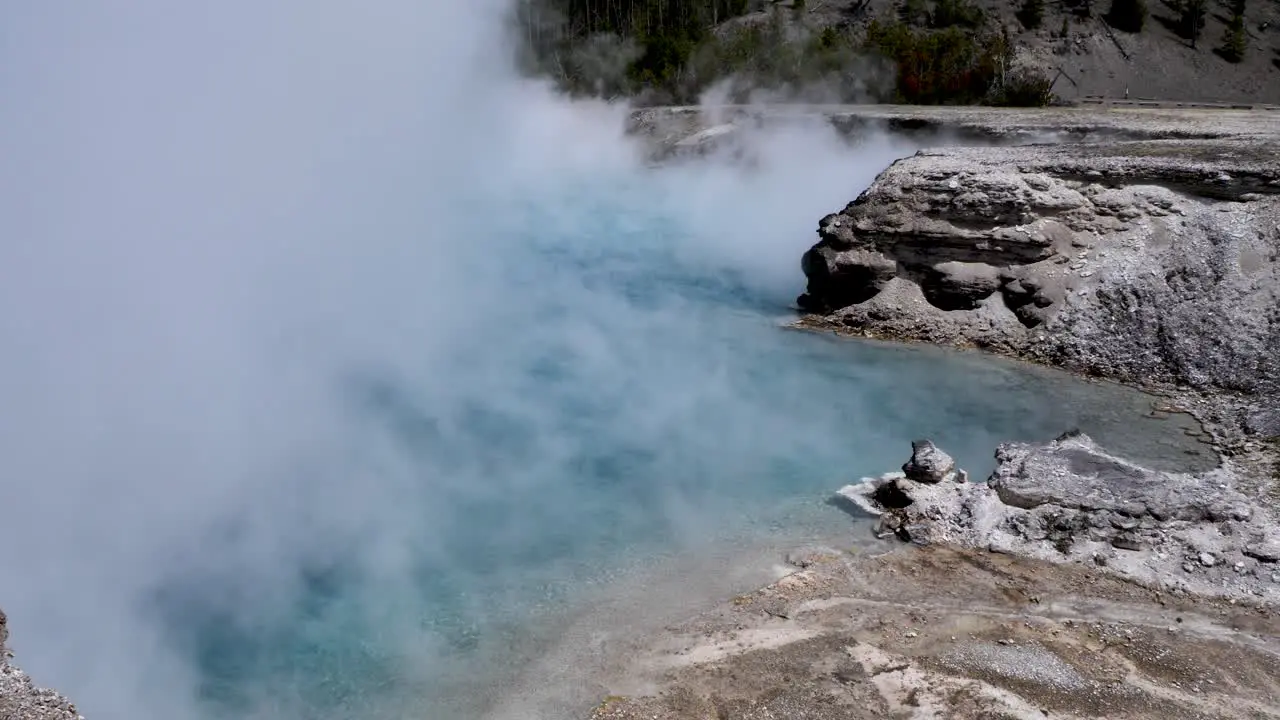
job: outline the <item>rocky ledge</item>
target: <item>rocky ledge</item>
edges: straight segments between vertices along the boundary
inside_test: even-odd
[[[806,313],[800,325],[857,335],[980,348],[1147,387],[1180,387],[1238,399],[1219,424],[1241,444],[1280,438],[1280,290],[1280,127],[1268,132],[1213,139],[1124,141],[1069,145],[927,150],[893,164],[847,207],[820,220],[818,243],[801,260],[809,287],[797,302]]]
[[[7,649],[8,632],[6,615],[0,609],[0,717],[4,720],[83,720],[82,716],[78,715],[75,705],[55,691],[36,686],[28,675],[9,662],[14,654]]]
[[[1167,473],[1146,469],[1105,452],[1089,437],[1074,431],[1045,444],[1004,443],[996,452],[997,467],[986,483],[969,482],[947,454],[927,440],[915,443],[912,459],[900,471],[841,489],[837,498],[877,517],[876,534],[922,545],[944,544],[1059,562],[1076,562],[1103,567],[1141,585],[1174,594],[1224,597],[1232,601],[1280,604],[1280,528],[1269,511],[1233,489],[1228,470],[1221,468],[1198,475]]]
[[[1108,454],[1083,434],[1069,433],[1049,443],[1001,445],[997,468],[987,482],[971,482],[944,451],[928,441],[918,441],[902,471],[841,489],[839,499],[877,517],[875,534],[911,543],[883,551],[879,545],[816,545],[789,554],[793,571],[771,584],[623,649],[624,670],[603,684],[609,693],[592,714],[593,720],[679,720],[773,718],[828,720],[860,718],[1118,718],[1223,720],[1280,716],[1280,539],[1270,513],[1231,488],[1225,468],[1194,476],[1154,472]]]

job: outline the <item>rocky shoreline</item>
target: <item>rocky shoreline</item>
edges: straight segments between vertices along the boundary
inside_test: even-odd
[[[1194,476],[1150,471],[1104,452],[1086,435],[1069,433],[1049,443],[1001,445],[997,468],[987,482],[972,482],[939,447],[919,440],[903,470],[841,489],[838,496],[855,514],[879,516],[874,531],[890,545],[867,554],[834,545],[799,549],[787,558],[796,570],[777,582],[668,629],[627,652],[632,661],[592,716],[597,720],[692,720],[696,718],[1076,718],[1083,717],[1198,718],[1280,717],[1280,534],[1271,511],[1230,488],[1222,468]]]
[[[1004,444],[997,451],[998,468],[986,482],[972,482],[941,449],[920,440],[903,470],[843,488],[836,498],[855,513],[877,517],[877,535],[900,546],[869,558],[828,546],[794,554],[795,574],[673,629],[636,654],[631,673],[614,684],[637,695],[609,697],[594,713],[599,720],[720,718],[985,717],[1280,717],[1280,529],[1274,512],[1280,491],[1280,117],[1263,113],[1048,112],[1038,120],[1020,111],[948,109],[892,114],[901,126],[953,137],[1020,142],[1044,137],[1069,143],[927,150],[895,163],[846,208],[821,219],[818,242],[801,261],[808,283],[798,327],[860,337],[974,348],[1138,386],[1168,398],[1168,409],[1189,412],[1202,422],[1222,461],[1217,469],[1197,474],[1160,473],[1115,456],[1077,432],[1041,444]],[[671,144],[677,153],[710,151],[735,137],[722,123]],[[842,127],[878,131],[893,125],[876,113]]]
[[[1280,122],[1218,139],[1114,141],[1058,145],[928,150],[894,164],[845,209],[822,218],[818,243],[802,258],[809,289],[797,301],[805,313],[800,326],[850,335],[980,349],[1125,383],[1163,394],[1204,423],[1243,484],[1276,497],[1276,441],[1280,433],[1280,315]]]
[[[822,109],[647,110],[635,116],[632,130],[650,139],[655,160],[712,152],[774,122],[825,122],[856,142],[890,131],[988,146],[927,150],[897,162],[847,207],[820,220],[818,242],[801,261],[808,283],[797,327],[852,336],[973,348],[1131,384],[1167,397],[1169,411],[1186,411],[1202,422],[1222,460],[1218,468],[1194,475],[1154,471],[1114,455],[1076,432],[1043,444],[1002,444],[991,478],[971,478],[934,444],[920,440],[903,470],[843,488],[835,500],[876,521],[884,545],[870,553],[835,545],[799,549],[788,558],[794,573],[617,652],[627,669],[603,680],[613,692],[593,712],[596,720],[692,720],[696,718],[1070,717],[1203,718],[1280,717],[1280,446],[1280,113],[1259,111],[1007,111],[965,108],[843,108]],[[0,612],[0,718],[79,720],[75,706],[10,664],[4,615]]]
[[[8,634],[7,617],[0,609],[0,720],[84,720],[77,712],[75,705],[55,691],[37,686],[27,674],[10,662],[14,655],[7,647]]]
[[[1214,596],[1241,603],[1280,606],[1280,528],[1271,511],[1232,488],[1232,477],[1222,468],[1196,475],[1152,471],[1108,453],[1087,436],[1073,431],[1045,444],[1008,443],[996,450],[997,468],[985,483],[970,482],[946,453],[926,440],[915,443],[912,458],[901,471],[842,488],[837,495],[857,509],[879,518],[876,533],[921,545],[943,544],[1058,562],[1091,563],[1153,590],[1186,596]]]

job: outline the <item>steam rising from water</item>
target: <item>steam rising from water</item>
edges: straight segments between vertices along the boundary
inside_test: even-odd
[[[834,487],[856,458],[863,472],[880,471],[911,434],[952,428],[982,388],[975,369],[873,353],[859,366],[841,348],[783,337],[771,324],[799,289],[797,262],[818,217],[853,197],[901,148],[843,149],[826,132],[779,133],[760,140],[761,169],[751,174],[717,163],[659,171],[645,169],[621,134],[621,109],[564,102],[509,73],[500,2],[221,2],[198,8],[142,0],[121,5],[32,3],[10,9],[0,31],[0,157],[0,481],[2,485],[0,591],[25,668],[75,698],[90,717],[367,717],[416,707],[502,624],[519,625],[531,605],[560,603],[575,583],[630,548],[695,536],[737,507],[767,507],[782,495]],[[1045,413],[950,432],[974,458],[1009,428],[1059,430]],[[931,378],[905,399],[889,384],[900,372]],[[938,397],[968,385],[970,395],[953,407]],[[954,383],[938,379],[938,368],[956,367]]]

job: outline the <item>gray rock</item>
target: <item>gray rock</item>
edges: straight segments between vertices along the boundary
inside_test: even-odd
[[[1265,563],[1273,563],[1280,562],[1280,538],[1270,537],[1271,538],[1260,539],[1251,543],[1244,548],[1243,553],[1248,556]]]
[[[1135,519],[1149,517],[1157,521],[1180,520],[1199,522],[1247,518],[1251,512],[1249,501],[1238,493],[1212,485],[1195,476],[1160,472],[1143,468],[1102,451],[1087,435],[1070,433],[1046,445],[1010,443],[1001,445],[997,452],[998,466],[988,483],[1006,505],[1026,509],[1049,505]],[[1133,522],[1112,522],[1124,529],[1135,526]]]
[[[9,634],[6,615],[0,610],[0,719],[9,720],[84,720],[78,714],[74,705],[67,699],[54,691],[36,686],[29,676],[8,661],[13,656],[6,646]]]
[[[982,301],[994,294],[1002,286],[998,269],[988,264],[980,263],[968,263],[952,261],[938,264],[920,274],[920,284],[924,295],[930,304],[945,310],[976,309]]]
[[[1241,427],[1260,436],[1280,436],[1280,413],[1269,399],[1280,395],[1280,195],[1280,145],[1273,134],[1198,141],[1176,140],[1092,146],[1086,153],[1071,145],[926,150],[894,164],[845,209],[823,220],[817,242],[803,267],[810,281],[802,306],[813,313],[801,323],[886,338],[978,347],[1123,381],[1242,393]],[[1088,278],[1070,268],[1087,251]]]
[[[955,463],[953,458],[938,448],[932,441],[925,439],[912,442],[913,452],[909,461],[903,465],[902,470],[907,479],[923,483],[937,483],[954,478]]]
[[[803,309],[813,312],[823,312],[829,309],[864,302],[878,295],[895,275],[897,267],[893,259],[874,251],[859,249],[838,250],[831,247],[816,247],[802,256],[802,267],[809,280],[809,291],[798,299],[798,303]]]
[[[879,517],[875,534],[917,544],[945,543],[1043,559],[1105,565],[1107,570],[1154,587],[1186,588],[1190,592],[1236,598],[1247,595],[1280,605],[1280,592],[1233,556],[1250,537],[1257,546],[1266,538],[1277,537],[1278,526],[1264,510],[1230,488],[1228,472],[1218,468],[1199,475],[1163,473],[1138,466],[1104,452],[1087,436],[1074,431],[1046,444],[1003,444],[997,452],[997,467],[987,483],[936,483],[938,475],[957,475],[950,460],[936,461],[946,454],[927,440],[913,443],[913,457],[900,473],[892,473],[839,490],[840,498]],[[1223,583],[1223,572],[1237,571],[1232,583]],[[929,482],[908,478],[908,469]]]
[[[1142,550],[1144,546],[1140,538],[1133,533],[1123,532],[1112,537],[1110,541],[1111,545],[1116,548],[1125,550],[1134,551]]]

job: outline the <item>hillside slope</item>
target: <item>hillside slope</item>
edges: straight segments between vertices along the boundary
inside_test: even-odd
[[[1065,102],[1093,96],[1192,102],[1280,104],[1280,0],[1246,0],[1243,16],[1244,53],[1239,62],[1228,62],[1221,50],[1231,14],[1230,0],[1206,0],[1204,24],[1195,47],[1186,35],[1178,4],[1195,0],[1145,0],[1148,14],[1140,33],[1117,31],[1105,19],[1111,0],[1060,0],[1044,2],[1040,26],[1029,31],[1020,19],[1025,0],[755,0],[740,4],[744,13],[701,29],[684,26],[677,32],[654,26],[603,32],[569,19],[559,27],[562,43],[550,47],[537,70],[555,76],[568,88],[580,93],[631,96],[646,104],[683,104],[693,102],[728,75],[747,79],[737,87],[774,90],[772,99],[830,102],[974,102],[974,92],[959,92],[955,98],[904,98],[901,77],[881,42],[868,41],[868,28],[913,33],[917,39],[951,32],[964,35],[968,44],[962,47],[955,40],[920,44],[899,50],[897,60],[908,56],[928,73],[951,72],[942,85],[970,82],[975,71],[994,76],[1026,67],[1053,81],[1052,94]],[[959,20],[938,22],[938,15],[958,8],[962,10]],[[968,18],[966,5],[978,8],[981,19]],[[1013,46],[1008,55],[993,48],[1006,42]],[[967,62],[971,66],[957,71],[955,65]]]

